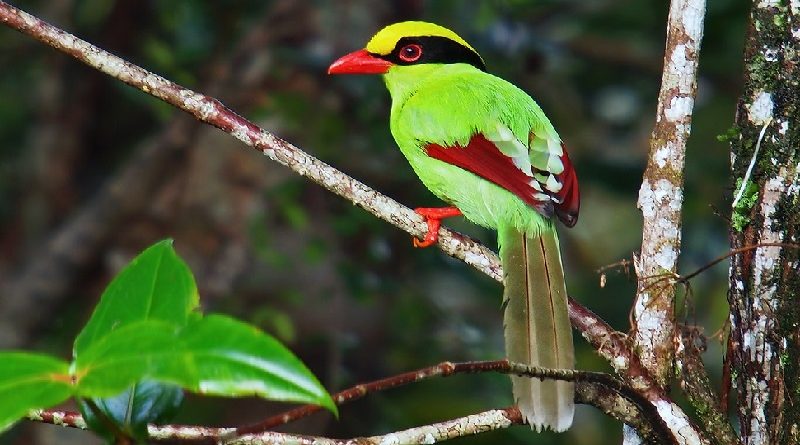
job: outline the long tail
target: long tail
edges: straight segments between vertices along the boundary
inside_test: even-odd
[[[505,273],[504,280],[504,332],[508,360],[546,368],[572,369],[574,365],[574,351],[572,333],[567,310],[567,296],[557,236],[555,229],[543,230],[538,236],[528,236],[513,228],[499,228],[500,255]],[[514,398],[523,416],[537,432],[544,428],[560,431],[568,429],[572,423],[574,411],[574,386],[572,382],[544,380],[526,377],[512,376]]]

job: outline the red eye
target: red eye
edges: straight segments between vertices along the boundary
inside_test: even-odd
[[[420,45],[416,44],[409,44],[402,47],[399,52],[399,59],[405,62],[412,63],[417,61],[421,58],[422,54],[422,49]]]

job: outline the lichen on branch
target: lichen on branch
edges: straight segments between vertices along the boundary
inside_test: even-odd
[[[744,443],[754,445],[777,443],[800,444],[800,382],[796,377],[800,371],[800,345],[797,340],[797,327],[800,323],[800,255],[796,249],[786,248],[797,241],[800,234],[800,2],[784,1],[754,1],[750,15],[751,23],[745,45],[745,81],[737,112],[736,131],[739,136],[731,140],[732,177],[735,181],[732,203],[731,247],[734,251],[748,245],[761,244],[759,248],[738,252],[731,260],[728,298],[731,309],[731,343],[741,346],[732,350],[732,380],[737,389],[738,414]]]
[[[683,178],[686,144],[689,136],[697,83],[696,77],[700,44],[702,39],[705,8],[705,0],[673,0],[670,6],[661,90],[659,94],[655,127],[651,136],[648,161],[639,195],[638,206],[643,214],[643,230],[642,247],[635,264],[638,280],[636,300],[633,313],[635,324],[634,342],[644,365],[662,386],[667,383],[671,367],[673,354],[675,282],[668,280],[652,286],[652,278],[676,273],[681,239],[681,212],[683,200]]]

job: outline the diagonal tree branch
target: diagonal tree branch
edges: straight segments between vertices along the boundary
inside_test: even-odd
[[[422,237],[428,231],[423,218],[404,206],[270,133],[265,131],[229,109],[216,99],[201,94],[181,86],[111,54],[4,2],[0,2],[0,22],[67,54],[104,73],[189,113],[199,120],[219,128],[259,151],[272,160],[321,185],[330,191],[349,200],[378,217],[418,237]],[[500,282],[502,276],[499,260],[491,250],[465,236],[443,228],[440,232],[439,246],[446,254],[462,260]]]
[[[443,362],[437,365],[358,385],[339,392],[332,396],[336,404],[340,405],[362,398],[371,393],[422,381],[434,377],[447,377],[459,374],[494,372],[527,376],[534,378],[573,381],[577,385],[575,401],[595,406],[611,416],[626,423],[634,422],[637,426],[637,431],[644,431],[646,436],[664,443],[674,443],[672,434],[648,399],[627,384],[609,374],[585,371],[549,369],[529,366],[504,360],[492,361],[466,362]],[[268,418],[255,424],[238,428],[237,435],[254,434],[270,430],[324,410],[316,405],[305,405]]]
[[[709,443],[706,439],[701,436],[697,427],[681,408],[667,395],[663,387],[657,383],[650,373],[641,363],[637,354],[630,348],[627,337],[614,329],[588,309],[576,303],[570,298],[569,312],[572,324],[581,332],[584,337],[612,366],[619,375],[635,390],[646,397],[649,402],[655,406],[670,429],[677,443],[684,444],[692,444]],[[629,430],[626,434],[633,440],[634,431]]]
[[[177,443],[185,443],[209,445],[223,444],[230,445],[362,445],[405,444],[429,444],[466,436],[507,428],[513,425],[523,423],[520,412],[514,407],[503,409],[496,409],[437,423],[395,432],[386,435],[345,439],[340,439],[275,432],[270,431],[231,437],[236,428],[224,428],[182,425],[148,426],[149,439],[154,442]],[[79,413],[64,411],[37,411],[28,416],[33,420],[71,428],[87,429],[87,425]]]
[[[635,426],[648,443],[674,444],[678,443],[654,406],[645,398],[619,379],[605,373],[538,368],[500,360],[494,361],[454,363],[444,362],[438,365],[355,386],[332,396],[338,405],[356,400],[370,393],[422,381],[434,377],[446,377],[458,374],[495,372],[576,382],[576,402],[592,405],[618,420]],[[244,444],[277,443],[372,444],[387,443],[410,444],[433,443],[525,423],[516,407],[499,410],[491,410],[451,420],[413,428],[385,435],[339,441],[320,437],[311,437],[272,432],[272,428],[321,411],[318,406],[305,405],[248,427],[232,428],[215,428],[181,425],[149,426],[150,440],[161,441],[201,441],[211,443]],[[77,413],[53,410],[31,412],[29,419],[41,422],[82,429],[87,428],[84,419]]]
[[[700,424],[714,445],[737,445],[741,443],[738,439],[733,428],[719,404],[719,398],[713,391],[709,376],[702,361],[701,348],[696,344],[700,340],[695,330],[684,327],[676,351],[676,366],[680,379],[681,388],[701,420]]]
[[[228,133],[272,159],[414,236],[422,236],[426,231],[424,220],[410,209],[326,164],[241,117],[215,99],[182,87],[111,54],[12,6],[0,0],[0,22],[70,55],[94,68],[177,107],[195,117]],[[634,382],[636,390],[644,395],[655,408],[670,430],[675,443],[685,444],[704,443],[697,429],[682,410],[666,396],[664,391],[638,362],[635,355],[617,333],[590,311],[571,299],[569,305],[571,321],[582,333],[612,364],[623,377]],[[465,236],[442,228],[439,238],[439,246],[444,252],[469,264],[497,281],[501,281],[502,270],[498,257],[491,250]],[[603,346],[608,339],[614,339],[614,350]]]
[[[147,431],[152,442],[207,444],[212,445],[219,443],[249,445],[273,444],[362,445],[393,443],[398,444],[427,444],[507,428],[511,426],[525,424],[517,408],[508,408],[491,410],[442,422],[409,429],[384,435],[340,440],[269,431],[238,436],[228,439],[237,429],[184,425],[150,425]],[[584,382],[576,386],[576,401],[583,403],[590,398],[605,412],[610,413],[619,420],[636,426],[646,439],[647,444],[672,444],[671,436],[661,437],[655,436],[651,426],[640,417],[637,407],[625,398],[598,384]],[[48,410],[32,412],[28,419],[41,422],[70,428],[89,429],[79,412]]]

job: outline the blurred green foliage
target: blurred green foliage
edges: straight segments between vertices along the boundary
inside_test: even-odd
[[[454,29],[481,52],[490,70],[528,91],[545,110],[568,145],[579,176],[583,196],[580,220],[574,229],[560,231],[570,293],[617,328],[626,332],[634,287],[631,271],[611,269],[605,287],[599,287],[598,268],[628,257],[639,248],[641,220],[636,201],[655,113],[668,6],[666,2],[623,0],[459,1],[453,0],[333,1],[61,0],[56,2],[29,0],[15,4],[163,76],[215,96],[264,127],[371,186],[412,207],[437,205],[396,149],[388,129],[389,97],[378,77],[328,78],[325,68],[336,57],[361,47],[380,26],[407,18],[433,21]],[[95,304],[88,289],[102,285],[114,272],[117,256],[128,257],[154,240],[170,235],[197,275],[204,305],[246,318],[286,340],[330,390],[448,360],[500,358],[503,350],[499,284],[433,249],[414,250],[407,235],[213,131],[193,128],[196,138],[169,167],[145,205],[138,206],[106,236],[60,300],[88,308]],[[107,183],[132,163],[148,142],[160,138],[177,113],[165,104],[97,73],[11,30],[0,29],[0,269],[13,276]],[[715,139],[732,125],[741,79],[742,48],[747,12],[745,3],[723,0],[709,3],[700,67],[700,83],[687,159],[684,232],[680,271],[687,273],[726,252],[729,199],[728,145]],[[377,434],[510,404],[510,386],[504,376],[459,376],[390,391],[344,407],[339,421],[322,415],[286,429],[342,437]],[[619,443],[621,426],[590,408],[581,408],[574,427],[566,435],[535,434],[523,427],[461,440],[454,443]],[[726,316],[726,270],[722,264],[696,278],[679,317],[712,333],[721,328]],[[189,399],[197,409],[181,421],[233,425],[258,420],[282,408],[257,402],[211,403]],[[48,343],[77,329],[68,308],[54,308],[48,324],[28,334],[30,343]],[[580,338],[576,364],[583,369],[609,369]],[[447,225],[494,246],[494,234],[457,218]],[[26,444],[37,440],[37,427],[27,427],[8,440]],[[711,341],[707,357],[712,373],[719,373],[720,347]]]

